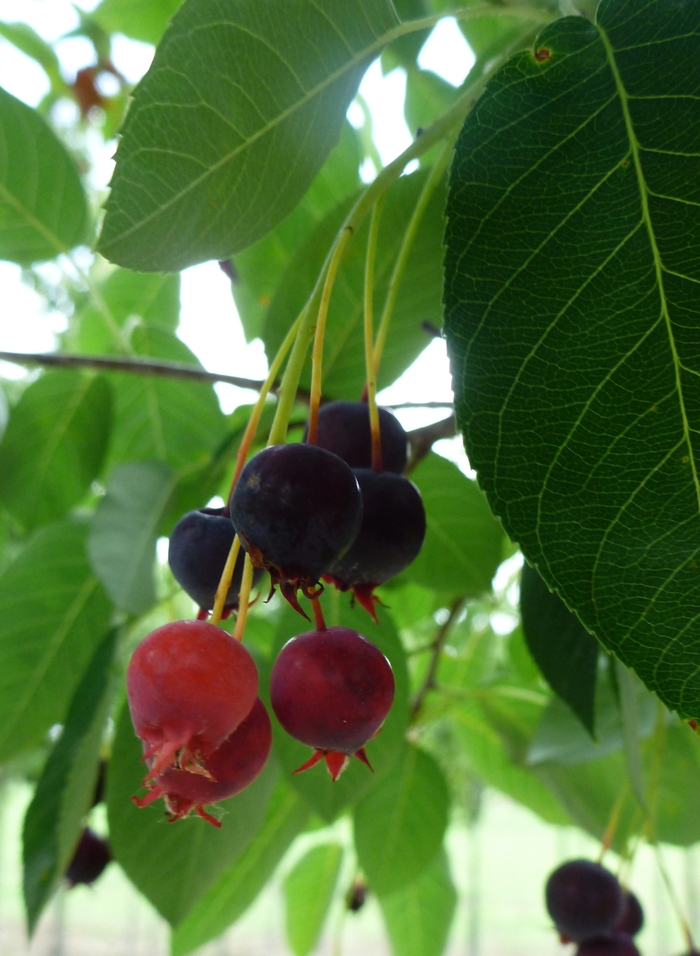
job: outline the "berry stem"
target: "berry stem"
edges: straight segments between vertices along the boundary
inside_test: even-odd
[[[436,687],[436,678],[440,657],[450,629],[459,616],[467,601],[467,596],[462,596],[454,601],[447,619],[439,628],[432,644],[432,655],[426,676],[415,696],[410,709],[410,723],[415,722],[422,708],[427,693]]]
[[[402,243],[393,268],[378,329],[374,350],[374,370],[377,375],[395,306],[400,285],[419,226],[431,197],[441,178],[450,160],[457,134],[451,133],[439,156],[433,165],[424,184],[403,237]]]
[[[219,625],[221,620],[227,595],[230,587],[237,558],[241,547],[239,536],[235,534],[216,592],[210,623],[214,625]]]
[[[350,225],[344,227],[335,242],[326,274],[319,306],[314,338],[312,357],[312,370],[310,404],[307,444],[317,444],[318,416],[322,390],[322,373],[323,349],[330,298],[342,257],[354,231]]]
[[[372,469],[378,472],[382,470],[381,438],[379,416],[376,399],[378,365],[374,357],[373,309],[374,277],[376,252],[383,200],[383,196],[377,200],[373,210],[367,244],[364,285],[364,338],[366,373],[365,389],[369,408],[372,456]]]
[[[606,853],[610,848],[614,840],[620,821],[622,812],[628,795],[629,787],[629,782],[626,776],[623,785],[612,809],[606,829],[603,836],[597,862],[601,864]]]
[[[668,894],[673,910],[680,925],[681,931],[684,937],[689,953],[696,952],[694,941],[688,921],[685,917],[679,900],[663,858],[660,845],[655,839],[652,845],[656,859],[657,865]]]
[[[246,623],[250,600],[250,596],[252,585],[254,568],[249,554],[246,553],[239,597],[239,610],[238,615],[233,633],[233,637],[238,641],[242,641]]]
[[[327,630],[327,627],[319,598],[320,597],[316,596],[311,598],[311,600],[316,627],[318,631],[323,631]]]
[[[289,330],[270,367],[268,375],[261,389],[242,438],[236,460],[236,464],[229,494],[229,499],[244,466],[251,446],[254,441],[267,397],[278,375],[283,362],[296,338],[303,316],[303,312],[297,318]]]

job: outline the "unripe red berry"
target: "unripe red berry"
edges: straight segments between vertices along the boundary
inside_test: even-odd
[[[270,719],[261,700],[257,698],[249,714],[232,734],[212,753],[203,759],[195,771],[169,767],[148,784],[149,794],[144,798],[132,798],[139,808],[146,806],[164,796],[170,822],[186,817],[193,810],[200,816],[218,828],[221,823],[205,811],[203,806],[234,796],[252,783],[262,771],[268,758],[271,745],[271,728]]]
[[[218,627],[201,621],[178,621],[166,625],[149,634],[136,649],[127,668],[127,691],[132,720],[137,734],[148,746],[145,757],[153,760],[147,779],[159,775],[177,758],[180,768],[198,764],[224,741],[248,715],[257,697],[258,677],[254,661],[247,649]]]
[[[314,755],[298,770],[304,770],[324,758],[334,780],[339,774],[353,754],[369,765],[363,746],[378,732],[392,705],[395,687],[391,665],[379,649],[356,631],[343,627],[331,627],[304,633],[290,640],[282,649],[272,669],[270,691],[272,707],[281,725],[291,736],[315,749]]]

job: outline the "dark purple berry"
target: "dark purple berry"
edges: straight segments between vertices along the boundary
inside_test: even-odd
[[[373,589],[390,579],[410,565],[419,552],[425,536],[426,522],[422,499],[416,486],[406,478],[391,472],[375,472],[368,469],[356,469],[355,473],[361,490],[363,505],[363,519],[359,533],[347,552],[332,565],[325,576],[341,590],[353,590],[358,601],[375,617]]]
[[[235,530],[226,509],[205,508],[185,514],[174,528],[170,537],[168,559],[174,577],[191,598],[204,610],[212,610],[216,592],[233,540]],[[226,608],[237,608],[245,554],[240,553],[234,569],[234,573],[225,604]],[[263,572],[257,571],[258,580]]]
[[[584,941],[579,944],[576,951],[576,956],[641,956],[631,936],[621,933],[615,933],[609,935],[591,938]]]
[[[365,905],[367,894],[367,886],[363,880],[357,878],[353,883],[346,897],[346,908],[352,912],[357,912]]]
[[[603,936],[611,931],[621,917],[623,908],[623,892],[615,876],[598,864],[587,860],[580,859],[566,862],[552,873],[547,881],[545,893],[547,909],[559,932],[577,943],[591,938]]]
[[[284,444],[269,447],[252,458],[243,469],[230,500],[231,517],[244,547],[250,554],[255,566],[269,569],[273,584],[279,584],[283,594],[297,609],[296,591],[299,587],[307,595],[334,561],[346,551],[358,533],[362,518],[362,500],[357,480],[347,464],[327,450],[309,444]]]
[[[92,831],[86,828],[81,835],[72,858],[65,872],[65,877],[71,888],[79,883],[91,884],[99,877],[111,859],[111,855],[107,841],[99,837]]]
[[[627,890],[623,892],[624,899],[622,915],[613,928],[615,933],[621,933],[632,937],[638,934],[641,930],[644,923],[644,916],[643,909],[637,897],[633,892]]]
[[[352,468],[372,468],[371,434],[368,404],[363,402],[335,401],[321,406],[319,410],[317,444],[339,456]],[[387,409],[379,408],[382,461],[382,469],[400,474],[405,468],[407,460],[407,436],[398,419]]]

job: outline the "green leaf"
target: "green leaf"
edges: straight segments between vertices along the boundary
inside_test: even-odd
[[[341,138],[300,203],[272,232],[235,257],[234,264],[236,276],[232,284],[233,295],[248,341],[260,335],[265,322],[268,307],[278,285],[294,255],[323,217],[340,202],[360,188],[359,171],[361,153],[357,135],[349,123],[345,122],[342,127]]]
[[[663,755],[660,763],[658,804],[656,821],[658,840],[681,846],[690,846],[700,840],[700,818],[697,812],[696,797],[700,783],[700,743],[696,734],[689,727],[678,724],[666,728],[663,743]]]
[[[87,201],[78,173],[66,149],[37,112],[0,88],[0,259],[7,259],[23,265],[56,257],[60,253],[68,251],[86,240],[89,220]]]
[[[12,23],[0,22],[0,35],[11,43],[18,49],[38,63],[45,71],[51,83],[52,88],[57,92],[63,92],[67,89],[61,74],[59,61],[53,48],[33,29],[28,24],[21,22]]]
[[[696,178],[691,174],[700,139],[700,102],[696,97],[694,65],[700,55],[700,13],[693,4],[602,0],[595,24],[581,18],[564,18],[543,31],[533,52],[521,53],[496,75],[468,118],[457,147],[448,208],[446,279],[446,324],[457,396],[457,410],[470,458],[492,506],[532,564],[597,637],[682,716],[700,715],[698,636],[700,501],[696,439],[700,409],[696,339],[698,265],[692,254],[700,235]]]
[[[420,490],[426,512],[427,528],[425,540],[421,552],[404,574],[412,581],[437,590],[461,595],[476,596],[490,589],[493,576],[502,559],[503,532],[498,521],[493,518],[485,498],[475,482],[464,476],[457,466],[436,454],[430,453],[411,474],[411,478]]]
[[[181,4],[182,0],[102,0],[99,6],[91,13],[91,17],[108,33],[120,33],[146,43],[157,44],[169,21]]]
[[[590,733],[594,735],[594,705],[597,667],[600,648],[598,643],[555,593],[551,592],[536,570],[525,564],[522,570],[520,590],[520,605],[524,635],[528,646],[544,677],[560,698],[568,704]]]
[[[428,321],[439,327],[442,321],[442,251],[445,186],[443,181],[433,192],[422,218],[410,252],[397,298],[389,335],[379,371],[378,382],[380,388],[389,385],[409,366],[429,342],[421,323]],[[360,399],[365,379],[363,317],[364,273],[369,222],[365,222],[345,254],[334,286],[325,338],[323,365],[324,394],[333,399]],[[279,284],[268,313],[262,336],[268,357],[274,356],[289,328],[308,298],[333,240],[350,206],[346,200],[332,210],[296,252]],[[428,175],[427,170],[400,178],[387,195],[382,208],[375,265],[374,308],[379,321],[393,267],[407,227]],[[310,388],[310,366],[301,376],[302,387]]]
[[[24,895],[30,934],[34,931],[41,912],[56,888],[72,856],[84,823],[84,818],[91,806],[98,770],[98,757],[110,703],[110,674],[116,646],[117,630],[111,630],[99,645],[72,699],[61,735],[50,754],[37,784],[33,799],[26,812],[23,831]]]
[[[619,690],[620,713],[622,724],[623,742],[629,782],[635,796],[644,810],[648,810],[646,796],[646,785],[644,777],[643,762],[640,738],[643,732],[642,714],[639,704],[640,691],[644,694],[644,687],[635,675],[621,664],[618,660],[614,658],[615,676]]]
[[[294,956],[308,956],[317,946],[333,897],[342,861],[343,847],[336,843],[327,843],[313,847],[297,862],[284,881],[286,937]]]
[[[101,500],[94,515],[88,545],[88,552],[92,566],[116,606],[134,615],[141,615],[154,603],[156,597],[154,575],[155,548],[159,525],[174,489],[176,480],[174,473],[165,465],[159,462],[136,462],[118,466],[110,479],[105,497]]]
[[[208,941],[217,937],[243,914],[265,885],[294,839],[305,828],[310,812],[305,802],[281,780],[269,800],[265,818],[259,830],[244,853],[226,869],[172,934],[172,956],[183,956]]]
[[[112,399],[111,390],[105,379],[66,370],[46,372],[25,390],[13,410],[0,449],[0,497],[8,510],[25,528],[30,529],[59,519],[85,495],[101,468],[110,434]]]
[[[407,886],[389,895],[379,897],[379,901],[391,943],[393,956],[440,956],[445,948],[457,901],[457,894],[452,881],[445,851],[441,850],[422,874]]]
[[[405,748],[405,735],[408,723],[408,679],[405,653],[395,629],[388,615],[382,608],[377,609],[379,624],[375,625],[361,606],[350,607],[348,596],[332,592],[328,588],[321,601],[329,627],[337,624],[357,630],[375,644],[387,657],[392,665],[396,689],[392,708],[378,735],[367,744],[366,752],[374,770],[374,774],[358,759],[352,759],[337,781],[333,782],[323,762],[300,774],[293,774],[311,755],[310,748],[294,739],[285,732],[272,714],[275,752],[290,783],[305,799],[324,821],[331,822],[347,805],[355,803],[388,776],[396,773],[396,763]],[[310,628],[291,608],[285,608],[281,617],[275,641],[277,653],[286,641]]]
[[[176,275],[164,275],[149,273],[140,273],[116,268],[99,287],[99,294],[116,327],[130,334],[134,324],[140,323],[174,333],[178,325],[180,309],[180,277]],[[115,335],[103,313],[89,300],[71,321],[72,328],[64,337],[67,349],[90,353],[101,354],[115,351]]]
[[[111,849],[116,859],[136,886],[172,925],[179,923],[233,861],[240,858],[261,827],[277,773],[274,761],[270,761],[261,775],[245,791],[217,805],[225,810],[220,830],[197,816],[165,826],[163,802],[159,801],[145,808],[136,807],[130,797],[140,793],[144,769],[141,745],[133,730],[128,708],[124,707],[117,727],[108,777],[107,794]]]
[[[367,796],[356,807],[354,821],[355,844],[360,864],[365,872],[370,885],[381,897],[410,883],[423,872],[438,851],[446,828],[449,805],[449,793],[443,774],[434,759],[414,745],[405,749],[401,763]]]
[[[0,577],[0,697],[0,763],[25,748],[39,744],[53,724],[61,722],[78,681],[107,628],[112,609],[98,581],[91,572],[85,552],[87,525],[77,522],[67,521],[42,528]]]
[[[175,271],[202,260],[227,258],[252,244],[280,222],[303,196],[338,138],[347,108],[373,55],[379,51],[398,22],[390,0],[326,0],[321,8],[312,0],[288,0],[272,9],[254,0],[186,0],[163,38],[150,71],[137,88],[123,130],[99,251],[124,266],[152,271]]]
[[[210,455],[223,437],[225,424],[215,392],[209,384],[156,377],[123,374],[112,376],[116,399],[113,437],[110,447],[111,463],[133,460],[154,459],[164,461],[174,468],[194,471],[209,462]],[[180,362],[201,367],[193,353],[170,332],[150,326],[135,328],[132,340],[138,355]]]

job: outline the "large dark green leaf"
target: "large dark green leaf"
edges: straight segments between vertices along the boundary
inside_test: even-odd
[[[388,894],[412,882],[427,866],[438,851],[446,828],[449,805],[449,793],[443,774],[433,758],[417,747],[411,746],[405,750],[401,763],[367,796],[356,806],[354,822],[355,843],[359,861],[372,888],[380,895]]]
[[[429,342],[421,323],[428,321],[438,327],[442,321],[442,244],[445,187],[442,182],[434,191],[425,211],[413,243],[397,298],[390,333],[383,356],[378,378],[380,388],[389,385],[406,369]],[[363,322],[363,298],[366,245],[369,226],[367,221],[347,249],[333,291],[326,332],[323,363],[324,391],[329,398],[359,400],[365,380]],[[349,207],[346,201],[332,210],[297,251],[279,285],[270,307],[263,332],[267,356],[273,357],[292,323],[308,298],[336,233]],[[392,270],[408,224],[428,174],[421,172],[401,178],[387,195],[382,210],[376,255],[374,309],[380,316]],[[310,387],[310,370],[308,366],[301,379],[303,387]]]
[[[154,575],[155,547],[160,522],[171,498],[176,481],[175,473],[162,462],[150,462],[125,463],[115,470],[108,485],[106,494],[97,507],[93,520],[88,545],[91,564],[116,606],[134,615],[143,614],[154,602],[156,597]]]
[[[291,950],[297,956],[308,956],[317,946],[333,897],[343,857],[343,847],[336,843],[324,843],[310,849],[295,865],[287,875],[284,884],[286,935]]]
[[[378,897],[394,956],[441,956],[445,947],[457,900],[457,894],[452,881],[445,851],[441,850],[423,873],[407,886],[389,895]]]
[[[522,571],[520,603],[524,635],[528,646],[544,677],[555,691],[573,710],[590,733],[594,734],[594,703],[597,665],[600,648],[598,643],[557,595],[551,592],[536,570],[525,564]]]
[[[408,719],[408,680],[405,652],[388,615],[382,608],[378,609],[379,625],[374,624],[367,613],[358,605],[350,607],[348,595],[325,593],[322,602],[328,625],[338,624],[357,630],[379,647],[392,664],[396,688],[392,708],[378,735],[367,744],[366,751],[375,773],[357,759],[352,759],[337,781],[333,782],[323,762],[300,774],[292,773],[312,756],[310,748],[289,736],[273,716],[275,751],[291,785],[301,793],[311,807],[326,821],[331,822],[345,806],[355,803],[384,778],[396,773],[396,763],[403,753]],[[307,624],[290,608],[286,608],[280,620],[275,643],[278,651],[287,640],[310,629],[311,625]]]
[[[99,354],[115,351],[115,326],[127,336],[131,333],[133,324],[140,323],[174,332],[179,321],[180,301],[180,276],[133,272],[116,268],[99,287],[99,295],[112,321],[106,318],[103,310],[90,301],[83,307],[71,321],[72,328],[65,338],[67,349]]]
[[[360,185],[359,170],[361,155],[358,136],[347,121],[343,126],[340,140],[303,198],[291,214],[270,233],[234,258],[235,275],[232,288],[235,301],[248,341],[260,335],[272,297],[287,267],[299,248],[324,216],[342,200],[356,192]]]
[[[51,726],[63,720],[68,703],[95,649],[105,634],[112,609],[99,582],[90,569],[84,549],[88,528],[82,523],[67,521],[42,528],[0,578],[0,763],[24,748],[40,743]]]
[[[227,258],[263,236],[293,210],[337,141],[347,108],[372,55],[379,51],[398,22],[390,0],[324,0],[322,7],[311,0],[291,0],[273,7],[256,0],[187,0],[166,32],[151,69],[137,89],[123,131],[100,247],[105,256],[123,265],[148,271],[174,271],[201,260]]]
[[[595,25],[584,18],[565,18],[544,30],[532,51],[517,55],[493,80],[469,117],[458,144],[448,205],[446,283],[447,327],[459,416],[471,460],[493,507],[528,559],[590,629],[681,715],[700,715],[700,632],[696,610],[700,600],[700,456],[695,446],[700,425],[700,372],[696,343],[700,206],[695,169],[700,140],[700,103],[696,65],[700,52],[700,8],[693,2],[602,0]]]
[[[224,871],[216,882],[199,901],[173,933],[172,940],[172,956],[182,956],[219,935],[245,912],[271,876],[290,844],[307,823],[310,812],[305,801],[281,780],[271,795],[264,822],[245,852]]]
[[[0,259],[7,259],[24,265],[56,257],[60,253],[68,251],[86,239],[88,220],[87,200],[78,173],[67,151],[38,113],[0,88]]]
[[[424,544],[417,558],[405,573],[407,577],[423,586],[454,594],[475,596],[490,589],[492,578],[503,557],[503,531],[498,521],[493,518],[485,498],[475,482],[464,476],[457,466],[432,452],[420,464],[410,476],[421,492],[426,512],[427,528]]]
[[[132,460],[155,459],[164,461],[174,468],[196,471],[198,467],[208,463],[210,456],[223,436],[225,420],[212,387],[208,384],[157,377],[122,374],[111,377],[116,397],[113,441],[110,446],[110,458],[113,463]],[[195,365],[199,365],[193,353],[171,333],[159,328],[144,326],[136,329],[132,339],[138,355]]]
[[[73,853],[83,825],[85,815],[91,807],[98,770],[98,756],[110,703],[110,672],[115,652],[117,632],[113,629],[98,647],[73,697],[61,735],[48,758],[25,817],[23,832],[24,893],[30,932],[32,932],[43,909],[55,889]]]
[[[108,33],[121,33],[140,41],[154,44],[158,42],[170,19],[176,12],[183,0],[103,0],[90,16]]]
[[[145,808],[137,808],[130,799],[132,795],[142,794],[141,781],[144,774],[141,745],[133,730],[129,710],[125,707],[118,722],[108,777],[107,799],[110,829],[110,843],[115,857],[132,881],[171,924],[179,923],[233,860],[238,859],[252,841],[263,822],[266,806],[277,775],[277,768],[272,760],[253,784],[236,796],[218,804],[225,812],[221,820],[222,826],[219,830],[199,817],[191,817],[169,826],[165,823],[163,802],[159,801]]]
[[[59,519],[84,496],[101,467],[110,433],[112,398],[111,391],[105,379],[65,370],[47,372],[24,391],[20,400],[14,408],[0,448],[0,497],[6,507],[28,530]]]

